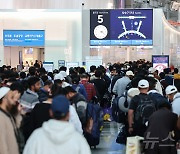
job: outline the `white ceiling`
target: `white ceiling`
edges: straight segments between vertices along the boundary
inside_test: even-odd
[[[109,3],[113,4],[113,0],[0,0],[0,9],[81,9],[82,7],[82,3],[84,3],[83,8],[108,8],[109,4]]]

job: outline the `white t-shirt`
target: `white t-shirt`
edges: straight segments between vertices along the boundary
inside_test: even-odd
[[[177,114],[179,117],[180,115],[180,93],[176,93],[178,94],[175,94],[172,104],[172,108],[173,112]]]

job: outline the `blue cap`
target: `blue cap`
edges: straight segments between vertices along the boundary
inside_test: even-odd
[[[52,112],[53,112],[55,116],[61,117],[66,115],[69,111],[70,102],[69,101],[66,97],[62,95],[57,95],[59,96],[54,97],[51,105]]]

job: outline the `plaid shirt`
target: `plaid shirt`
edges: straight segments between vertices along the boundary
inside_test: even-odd
[[[87,94],[87,99],[88,101],[92,100],[93,97],[96,96],[96,91],[94,85],[95,84],[90,83],[85,80],[83,80],[79,83],[83,84],[86,90]]]

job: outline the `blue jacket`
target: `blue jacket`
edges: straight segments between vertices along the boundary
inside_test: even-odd
[[[85,88],[83,84],[77,84],[79,85],[73,84],[72,87],[75,91],[81,94],[87,99],[87,93]]]

